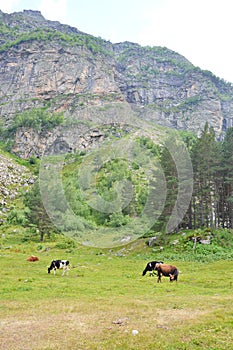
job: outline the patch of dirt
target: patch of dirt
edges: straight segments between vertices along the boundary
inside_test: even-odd
[[[89,334],[95,331],[90,326],[85,318],[77,313],[67,314],[62,313],[57,315],[31,316],[26,319],[14,319],[12,318],[1,321],[0,334],[1,343],[0,348],[2,350],[29,350],[36,349],[40,350],[45,349],[64,349],[64,341],[70,338],[70,333],[78,339],[81,335],[87,333]]]
[[[117,331],[125,331],[130,330],[133,326],[137,326],[142,330],[148,322],[146,320],[154,320],[155,329],[158,328],[168,331],[188,320],[194,320],[199,318],[205,313],[199,310],[193,311],[180,309],[164,310],[157,309],[146,315],[146,319],[141,317],[136,314],[129,317],[123,317],[120,314],[118,319],[115,313],[108,310],[103,310],[91,309],[86,312],[83,310],[77,310],[77,305],[74,310],[56,305],[55,307],[51,306],[51,313],[49,314],[46,306],[44,315],[41,310],[36,313],[34,309],[30,315],[23,314],[19,317],[8,316],[2,319],[0,325],[0,350],[55,350],[73,349],[71,344],[78,344],[76,349],[81,349],[85,350],[85,343],[90,341],[90,338],[97,339],[108,336],[106,332]]]

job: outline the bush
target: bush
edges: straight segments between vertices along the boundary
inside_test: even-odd
[[[76,244],[74,240],[70,239],[65,239],[67,240],[64,240],[60,242],[58,242],[55,246],[55,248],[62,249],[67,249],[76,248],[77,245]]]
[[[13,209],[15,210],[11,210],[7,218],[7,223],[13,224],[16,225],[20,225],[25,226],[28,222],[26,215],[26,211],[24,210],[17,210]]]
[[[110,215],[110,220],[107,225],[107,226],[114,227],[118,227],[126,225],[130,220],[130,219],[128,215],[124,216],[121,212],[117,212]]]

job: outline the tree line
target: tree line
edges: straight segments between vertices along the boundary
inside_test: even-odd
[[[206,124],[204,129],[199,137],[193,137],[193,135],[186,133],[183,134],[184,141],[189,150],[193,168],[193,190],[191,200],[188,209],[184,218],[178,227],[194,229],[202,227],[219,228],[233,228],[233,128],[227,129],[224,140],[220,142],[216,140],[216,136],[214,130]],[[165,169],[169,167],[166,174],[168,182],[168,187],[173,190],[169,192],[171,197],[167,199],[165,210],[160,219],[160,225],[164,225],[172,209],[177,193],[176,189],[178,184],[177,176],[173,173],[175,167],[171,158],[166,153],[165,148],[162,152],[162,156],[161,160]]]

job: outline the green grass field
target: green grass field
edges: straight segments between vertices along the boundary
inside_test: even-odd
[[[100,249],[73,245],[62,240],[41,243],[35,242],[20,243],[13,235],[9,239],[1,238],[0,260],[1,266],[0,305],[0,350],[59,350],[107,350],[111,349],[124,350],[132,349],[145,350],[211,349],[220,350],[233,350],[233,261],[197,262],[189,262],[177,259],[165,261],[176,265],[180,271],[178,283],[170,283],[168,278],[163,277],[161,285],[157,283],[157,277],[142,276],[142,271],[148,261],[162,258],[145,245],[142,239],[127,246],[111,249]],[[47,267],[53,259],[70,259],[71,266],[68,277],[62,276],[59,270],[56,275],[47,273]],[[26,262],[27,257],[33,254],[39,257],[39,262]],[[132,330],[137,330],[138,334],[134,335]]]

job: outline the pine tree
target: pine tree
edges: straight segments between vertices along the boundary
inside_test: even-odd
[[[42,202],[40,192],[39,183],[38,181],[33,185],[32,190],[25,194],[24,203],[29,209],[28,213],[27,211],[27,216],[30,223],[34,224],[38,227],[40,234],[40,240],[43,241],[44,239],[44,235],[46,234],[50,235],[51,231],[56,231],[56,230],[51,221],[44,207]]]
[[[215,178],[218,170],[218,165],[219,159],[217,142],[215,138],[215,134],[213,128],[209,128],[208,124],[206,123],[205,127],[200,137],[192,150],[192,158],[194,173],[194,188],[192,200],[192,209],[194,213],[193,218],[193,227],[195,228],[203,226],[215,226],[215,216],[218,196],[217,191]]]
[[[223,170],[223,196],[221,205],[223,213],[223,227],[233,228],[233,128],[227,129],[225,138],[222,145],[222,158],[223,162],[222,166]]]

